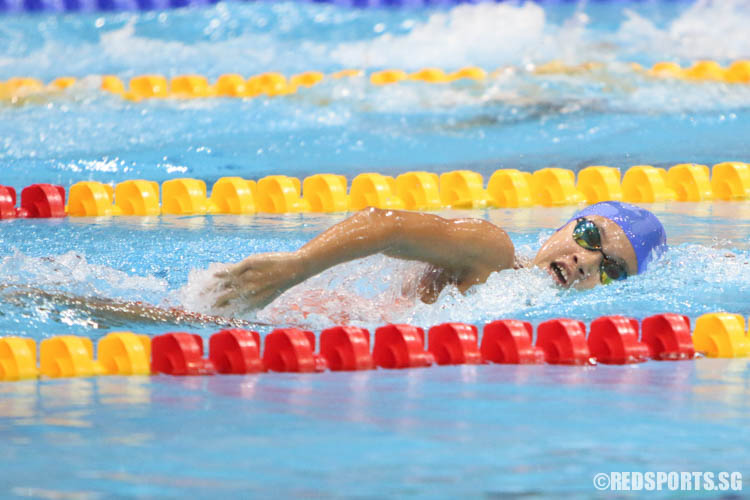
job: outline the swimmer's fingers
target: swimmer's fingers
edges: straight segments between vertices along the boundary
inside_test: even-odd
[[[228,306],[230,302],[240,299],[244,301],[243,306],[245,308],[255,309],[264,307],[279,295],[273,292],[265,291],[259,293],[249,292],[246,290],[235,290],[219,297],[215,302],[214,307],[221,308]]]
[[[229,268],[227,268],[220,271],[216,272],[212,275],[216,278],[223,279],[227,278],[231,275],[230,274]]]
[[[224,294],[217,298],[214,304],[214,307],[221,308],[226,307],[229,303],[242,295],[241,291],[235,290]]]
[[[227,270],[228,276],[238,277],[244,274],[248,271],[255,269],[257,265],[266,261],[268,254],[259,254],[257,255],[253,255],[234,265],[230,266]]]
[[[229,279],[238,275],[242,274],[244,271],[244,265],[245,261],[241,261],[240,263],[228,265],[223,269],[214,273],[214,276],[221,279]]]
[[[252,255],[246,258],[240,262],[232,266],[228,269],[228,273],[233,276],[238,277],[250,271],[261,272],[279,266],[286,266],[289,262],[290,253],[280,252],[271,252]]]

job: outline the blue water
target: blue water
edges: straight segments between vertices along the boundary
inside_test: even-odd
[[[532,170],[551,165],[575,169],[594,164],[618,166],[749,160],[750,86],[653,80],[631,71],[628,62],[750,59],[749,10],[745,1],[557,5],[475,5],[429,10],[345,10],[333,6],[284,3],[223,3],[204,9],[134,14],[0,17],[0,80],[23,74],[48,80],[64,74],[81,78],[77,86],[64,93],[0,103],[0,183],[20,188],[34,182],[72,183],[90,179],[110,183],[138,177],[155,180],[192,176],[210,182],[226,174],[255,178],[270,174],[356,173],[471,168],[486,176],[502,166]],[[594,496],[593,474],[611,471],[741,471],[748,477],[747,361],[705,360],[621,367],[483,366],[345,374],[233,376],[202,378],[105,378],[0,384],[1,496],[56,498],[163,497],[321,497]],[[692,317],[722,309],[750,316],[750,203],[651,205],[667,229],[672,250],[645,275],[586,292],[557,290],[543,273],[533,270],[499,272],[464,296],[449,286],[432,306],[402,292],[420,276],[421,266],[376,256],[334,268],[287,292],[263,311],[213,310],[206,289],[215,262],[234,262],[254,252],[293,250],[345,215],[230,216],[0,221],[0,332],[41,339],[67,332],[97,339],[113,329],[155,334],[182,329],[208,336],[219,327],[121,318],[51,299],[44,293],[140,301],[317,330],[342,322],[374,327],[390,321],[429,326],[448,320],[478,324],[507,317],[539,322],[562,315],[589,321],[603,314],[648,315],[672,310]],[[127,102],[98,92],[96,74],[201,73],[211,78],[225,72],[283,71],[440,67],[452,70],[467,64],[509,69],[481,84],[370,86],[364,79],[329,81],[290,97],[272,99]],[[576,208],[442,212],[444,216],[484,217],[509,231],[519,253],[528,257]],[[602,69],[579,75],[535,75],[530,67],[556,58],[569,64],[602,61]]]
[[[387,497],[444,498],[512,495],[536,497],[596,497],[591,478],[600,471],[741,471],[747,478],[747,360],[703,360],[695,362],[659,363],[623,367],[485,366],[308,375],[230,376],[195,378],[156,377],[22,382],[2,385],[4,495],[42,497],[54,494],[93,498],[113,496],[164,497]],[[660,498],[680,494],[661,491],[649,494]],[[719,493],[700,492],[697,497],[720,497]]]

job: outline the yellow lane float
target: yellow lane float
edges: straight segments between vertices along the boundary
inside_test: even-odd
[[[726,81],[732,83],[750,83],[750,60],[740,60],[738,61],[734,61],[729,67],[726,72]]]
[[[321,82],[324,78],[323,72],[313,71],[308,71],[299,74],[293,75],[290,79],[290,85],[294,87],[311,87]]]
[[[424,68],[416,72],[412,73],[407,77],[411,80],[422,81],[430,83],[445,83],[451,80],[450,79],[441,68]]]
[[[63,377],[87,377],[104,374],[104,370],[101,365],[93,359],[93,345],[90,338],[70,335],[51,337],[40,342],[40,362],[39,371],[41,375],[54,378]]]
[[[38,377],[38,372],[36,360],[36,344],[33,339],[17,337],[4,337],[0,339],[0,381],[10,381],[34,378]]]
[[[441,201],[445,206],[453,208],[483,208],[487,207],[490,201],[490,197],[483,187],[483,178],[481,174],[467,170],[459,170],[444,173],[440,175],[440,191]]]
[[[216,209],[209,202],[206,195],[206,184],[201,180],[189,178],[180,178],[166,181],[162,184],[162,214],[169,215],[198,215],[210,213],[215,213]]]
[[[255,213],[257,209],[256,205],[257,189],[255,181],[245,179],[238,177],[222,177],[215,182],[211,190],[210,203],[213,207],[214,213],[221,214],[251,214]]]
[[[131,78],[129,84],[130,93],[137,98],[162,98],[168,96],[168,86],[166,78],[160,75],[142,75]]]
[[[750,199],[750,165],[742,162],[723,162],[713,166],[711,178],[711,186],[716,200],[733,201],[746,200]]]
[[[53,89],[64,90],[70,87],[75,84],[77,78],[71,77],[58,77],[51,82],[50,85]]]
[[[750,356],[750,343],[745,331],[745,322],[744,317],[738,314],[722,313],[711,313],[702,315],[697,319],[693,336],[695,350],[704,353],[709,357],[733,358]]]
[[[309,204],[301,196],[301,184],[298,178],[281,175],[272,175],[260,179],[257,184],[257,195],[256,204],[258,212],[273,213],[291,213],[308,212],[310,208]]]
[[[352,182],[350,190],[350,199],[349,210],[354,211],[360,210],[369,206],[385,209],[404,209],[404,203],[396,194],[396,184],[394,178],[375,173],[363,173],[355,177]]]
[[[689,68],[684,71],[684,77],[691,80],[722,81],[726,80],[726,70],[720,66],[716,61],[698,61]]]
[[[236,74],[221,74],[217,80],[215,86],[215,95],[225,97],[244,97],[248,96],[247,80],[242,75]]]
[[[711,188],[709,168],[705,165],[695,164],[679,164],[670,168],[667,173],[667,181],[669,188],[675,192],[677,197],[677,201],[688,201],[692,202],[705,201],[713,199],[713,193]]]
[[[156,182],[143,180],[129,180],[116,185],[115,190],[115,205],[119,210],[122,215],[141,216],[155,216],[161,213],[159,201],[159,186]]]
[[[399,82],[407,79],[408,75],[404,71],[400,70],[392,69],[371,73],[370,78],[370,82],[374,85],[380,86],[387,85]]]
[[[68,195],[68,207],[67,212],[69,216],[73,216],[84,217],[82,216],[95,217],[117,215],[122,215],[122,210],[113,204],[113,189],[110,185],[92,181],[83,181],[75,184],[70,188]]]
[[[533,181],[531,172],[522,172],[516,169],[500,169],[493,173],[488,183],[487,191],[495,207],[508,208],[528,207],[533,205],[534,199],[532,188]]]
[[[396,193],[403,202],[404,206],[407,210],[432,210],[441,208],[442,204],[440,196],[439,181],[437,174],[429,172],[419,171],[403,173],[396,178]]]
[[[125,87],[121,79],[113,75],[104,75],[101,79],[100,89],[104,91],[116,94],[121,95],[125,93]]]
[[[469,67],[464,67],[448,75],[449,80],[454,81],[465,79],[469,79],[479,81],[483,80],[487,78],[487,73],[484,69],[474,66],[467,66]]]
[[[620,170],[616,168],[607,166],[590,166],[581,170],[578,175],[577,189],[584,194],[587,204],[592,204],[604,201],[621,201],[623,197],[622,189],[620,181]]]
[[[151,339],[146,335],[137,335],[131,332],[112,332],[99,340],[97,347],[98,360],[103,374],[112,375],[147,375],[151,373],[150,367],[151,353]]]
[[[270,97],[285,95],[296,92],[296,88],[288,83],[285,76],[277,72],[268,72],[250,77],[247,81],[248,96],[255,96],[261,94],[265,94]]]
[[[179,75],[171,79],[170,83],[169,92],[172,97],[181,98],[200,98],[209,97],[215,95],[215,89],[211,87],[208,81],[204,76],[198,75]]]
[[[655,76],[677,78],[682,78],[684,75],[684,71],[679,64],[672,62],[656,62],[652,67],[650,73]]]
[[[342,175],[326,174],[315,174],[304,179],[303,184],[302,191],[304,199],[309,205],[310,212],[346,212],[348,208],[349,202],[347,191],[347,182],[346,177]]]
[[[668,186],[666,170],[648,165],[638,165],[628,169],[623,177],[622,185],[623,195],[623,200],[632,203],[650,203],[672,201],[676,200],[676,193]]]
[[[576,189],[575,182],[575,175],[573,171],[566,169],[552,167],[538,170],[533,173],[532,178],[532,186],[535,203],[544,206],[559,206],[577,204],[585,201],[584,195]]]

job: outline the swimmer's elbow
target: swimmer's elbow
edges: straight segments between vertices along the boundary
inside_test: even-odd
[[[513,243],[506,231],[499,227],[487,221],[475,219],[475,225],[473,237],[476,254],[474,257],[484,262],[492,268],[499,271],[505,269],[513,268],[515,264],[515,248]]]
[[[396,244],[402,231],[402,211],[380,209],[375,207],[367,207],[357,212],[353,217],[357,219],[367,230],[371,237],[377,240],[384,249]]]

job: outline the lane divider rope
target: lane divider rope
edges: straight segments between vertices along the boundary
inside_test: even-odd
[[[730,201],[750,200],[750,164],[742,162],[722,162],[711,167],[699,164],[678,164],[667,169],[644,165],[631,166],[622,177],[619,168],[607,166],[589,166],[579,171],[578,176],[571,170],[553,167],[527,172],[514,169],[499,169],[492,174],[486,186],[480,173],[468,170],[451,171],[440,174],[422,171],[412,171],[393,177],[375,173],[363,173],[355,176],[349,187],[345,175],[316,174],[303,179],[282,175],[269,175],[257,181],[234,177],[223,177],[215,181],[209,197],[205,181],[191,178],[178,178],[159,183],[145,180],[128,180],[112,185],[94,181],[83,181],[73,184],[67,192],[63,186],[40,183],[22,188],[19,207],[15,187],[0,185],[0,219],[80,217],[232,214],[330,212],[358,211],[367,207],[412,210],[509,208],[590,204],[611,200],[635,203]]]
[[[279,72],[267,72],[246,78],[239,74],[221,74],[212,85],[207,77],[200,75],[178,75],[168,80],[164,75],[141,75],[132,77],[127,85],[116,75],[101,75],[100,89],[132,101],[159,98],[185,99],[219,97],[253,98],[261,96],[274,97],[294,94],[301,88],[313,87],[327,79],[340,79],[366,76],[362,69],[345,69],[326,75],[319,71],[308,71],[287,77]],[[559,61],[552,61],[547,63],[523,68],[506,67],[490,72],[475,66],[468,66],[453,72],[447,72],[439,68],[424,68],[411,73],[398,69],[388,69],[371,72],[368,79],[372,85],[383,86],[408,81],[445,84],[466,80],[480,82],[507,72],[526,72],[537,75],[572,75],[596,72],[604,67],[603,63],[587,62],[576,65],[569,65]],[[750,60],[736,60],[725,68],[715,61],[702,60],[684,68],[673,62],[658,62],[648,71],[635,62],[629,65],[633,71],[655,79],[676,79],[693,82],[722,82],[732,84],[750,84]],[[74,86],[78,80],[70,75],[54,79],[46,85],[41,80],[30,77],[15,77],[0,83],[0,100],[15,101],[33,95],[59,92]]]
[[[692,333],[688,316],[670,313],[652,315],[642,321],[618,315],[597,318],[587,327],[582,321],[566,318],[551,319],[537,325],[535,340],[532,324],[511,319],[493,321],[484,325],[481,343],[477,326],[461,323],[446,323],[429,328],[426,336],[423,328],[404,324],[391,324],[376,328],[373,346],[369,330],[354,326],[337,326],[323,330],[317,339],[314,332],[291,328],[277,328],[263,338],[263,352],[259,332],[237,329],[223,330],[210,336],[208,358],[204,357],[203,337],[185,332],[172,332],[151,337],[130,332],[111,332],[99,340],[95,359],[92,339],[68,334],[41,340],[37,365],[37,347],[34,339],[18,337],[0,337],[0,381],[11,381],[41,377],[87,377],[103,375],[146,375],[153,374],[182,375],[243,374],[267,372],[317,373],[328,370],[345,371],[428,367],[432,365],[485,364],[553,364],[574,365],[639,363],[649,360],[690,360],[701,354],[710,357],[733,358],[750,356],[750,332],[745,331],[745,319],[742,315],[721,312],[700,315]]]
[[[0,0],[0,14],[6,13],[10,14],[26,12],[32,13],[45,11],[54,12],[85,12],[140,11],[161,10],[174,8],[195,7],[202,7],[214,4],[219,0],[67,0],[63,2],[52,0]],[[385,8],[389,9],[435,7],[435,5],[444,5],[461,4],[466,0],[445,0],[438,4],[431,0],[306,0],[309,2],[334,4],[339,7],[360,9],[369,8]],[[577,0],[533,0],[539,3],[569,3]],[[508,0],[493,0],[499,3]]]

